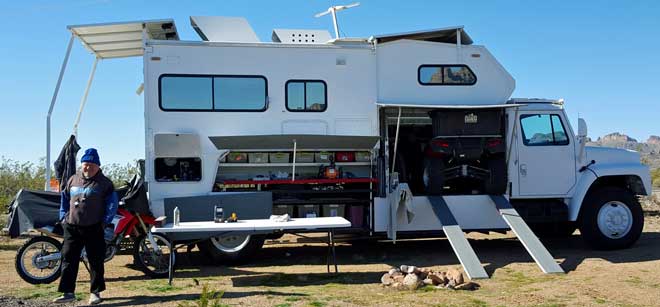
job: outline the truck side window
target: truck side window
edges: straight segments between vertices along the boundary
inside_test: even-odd
[[[420,66],[418,70],[418,82],[422,85],[449,85],[447,86],[456,85],[475,85],[477,78],[473,71],[466,65],[461,64],[447,65],[426,64]]]
[[[568,137],[560,117],[558,115],[542,114],[529,114],[520,116],[523,143],[527,146],[541,146],[564,145],[570,144],[569,143]]]
[[[285,85],[286,99],[286,107],[288,111],[295,112],[324,112],[327,108],[327,87],[325,82],[321,80],[288,80]]]

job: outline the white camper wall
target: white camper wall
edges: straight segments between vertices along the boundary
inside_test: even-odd
[[[211,191],[217,171],[217,161],[221,153],[209,140],[208,136],[225,136],[287,134],[313,134],[378,136],[377,123],[375,60],[372,48],[341,48],[331,45],[311,46],[268,44],[244,44],[177,42],[150,42],[151,52],[145,54],[145,86],[146,170],[152,209],[156,215],[162,214],[162,199],[168,197],[205,194]],[[264,76],[267,80],[269,103],[268,109],[262,112],[166,112],[159,109],[158,81],[161,74],[257,75]],[[199,135],[202,155],[202,180],[198,182],[155,182],[153,164],[154,158],[154,135],[159,133],[190,133]],[[327,109],[323,112],[289,112],[285,106],[285,82],[292,79],[324,80],[327,85]],[[346,65],[336,65],[339,59]]]
[[[453,44],[411,40],[398,40],[377,45],[378,71],[378,101],[386,103],[446,105],[466,105],[499,104],[507,102],[515,87],[515,81],[511,76],[483,46],[467,45],[460,46],[460,58],[457,49],[457,45]],[[425,86],[418,83],[418,67],[427,64],[466,64],[475,74],[477,78],[476,84],[468,86],[456,85],[439,85]],[[479,54],[479,57],[473,57],[472,54]]]

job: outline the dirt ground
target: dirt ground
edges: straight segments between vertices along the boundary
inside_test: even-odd
[[[181,255],[177,260],[179,266],[173,286],[168,286],[166,279],[150,280],[131,266],[132,257],[126,254],[118,256],[106,265],[107,290],[104,294],[104,306],[178,306],[182,304],[195,304],[205,284],[212,291],[221,291],[221,306],[433,306],[660,306],[660,216],[655,212],[646,217],[644,232],[640,240],[632,248],[616,251],[593,251],[585,247],[578,233],[567,239],[546,240],[546,245],[567,273],[551,275],[543,274],[512,234],[472,234],[468,236],[491,278],[477,281],[482,288],[471,292],[428,288],[412,291],[398,291],[384,288],[379,284],[380,276],[392,266],[410,264],[444,271],[452,267],[461,268],[446,239],[399,241],[396,245],[386,242],[378,242],[353,244],[343,243],[336,246],[340,272],[336,275],[326,274],[326,246],[318,243],[304,243],[310,239],[289,235],[281,239],[277,245],[270,241],[251,264],[238,266],[213,266],[198,252],[194,251],[188,256]],[[20,279],[14,270],[14,256],[22,240],[9,240],[3,237],[0,242],[0,302],[18,304],[20,300],[27,300],[30,306],[56,297],[57,282],[49,285],[33,286]],[[77,305],[83,305],[87,301],[88,273],[83,269],[79,276]]]

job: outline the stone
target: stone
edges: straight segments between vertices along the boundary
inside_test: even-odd
[[[426,285],[434,285],[434,283],[432,279],[428,278],[427,278],[423,280],[423,284]]]
[[[396,275],[392,277],[394,282],[403,283],[403,282],[405,278],[406,277],[402,274],[398,275]]]
[[[408,266],[407,271],[405,271],[409,274],[415,274],[419,273],[419,269],[415,266]]]
[[[400,271],[402,272],[406,272],[406,274],[408,270],[408,266],[406,265],[401,265],[400,267]]]
[[[406,275],[403,281],[403,285],[407,288],[411,290],[413,290],[417,289],[420,285],[420,281],[417,275],[415,274],[410,274]]]
[[[454,288],[456,290],[461,290],[472,291],[476,290],[480,288],[480,285],[474,282],[470,282],[472,281],[465,283],[459,285]]]
[[[448,270],[446,274],[447,278],[452,285],[455,286],[464,283],[464,280],[462,272],[456,269],[453,269],[453,268]]]
[[[433,283],[433,285],[440,285],[445,286],[443,285],[447,284],[447,280],[444,274],[445,273],[430,273],[429,275],[428,273],[427,279],[431,279]]]
[[[381,278],[381,282],[382,284],[388,286],[386,285],[391,285],[394,281],[390,274],[389,273],[385,273]]]
[[[388,274],[393,275],[398,272],[400,272],[399,268],[393,268],[389,270],[388,273]]]

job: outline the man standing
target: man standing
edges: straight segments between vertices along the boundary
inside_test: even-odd
[[[104,228],[106,224],[110,224],[117,210],[118,198],[111,181],[103,175],[100,169],[100,160],[96,149],[91,148],[86,150],[81,159],[82,171],[74,175],[69,179],[65,188],[62,192],[60,212],[64,234],[64,240],[62,250],[62,272],[58,291],[63,293],[62,297],[55,298],[54,303],[66,303],[75,301],[75,289],[81,253],[84,246],[90,267],[90,291],[89,304],[94,305],[101,302],[100,292],[105,291],[104,270],[105,244],[104,235]]]

